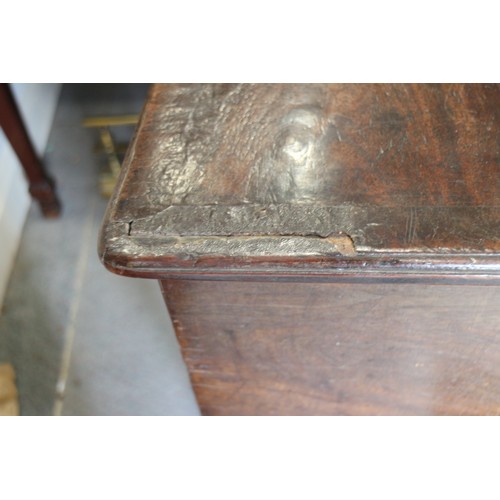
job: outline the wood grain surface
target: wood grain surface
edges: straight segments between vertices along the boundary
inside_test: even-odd
[[[500,323],[499,319],[500,287],[470,286],[444,286],[409,284],[374,284],[252,283],[170,280],[161,283],[202,413],[212,415],[500,415]]]
[[[107,268],[119,274],[159,279],[203,415],[499,415],[500,407],[500,85],[297,84],[241,85],[153,85],[103,224],[98,252]]]
[[[109,208],[99,251],[108,267],[126,275],[147,275],[152,267],[165,278],[181,272],[217,273],[250,271],[261,272],[333,275],[341,268],[364,269],[383,274],[388,260],[394,263],[392,272],[424,275],[431,269],[447,276],[447,270],[484,276],[500,274],[500,85],[317,84],[203,85],[154,85],[125,163],[120,185]]]

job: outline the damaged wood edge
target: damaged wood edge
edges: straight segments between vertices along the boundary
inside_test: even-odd
[[[200,236],[156,235],[128,234],[134,221],[116,221],[103,227],[99,243],[99,257],[108,270],[117,274],[135,277],[174,276],[195,279],[196,273],[202,279],[231,279],[236,276],[260,279],[265,279],[264,274],[271,273],[271,279],[298,280],[310,278],[314,280],[330,280],[356,279],[356,275],[365,275],[377,280],[405,280],[450,281],[454,272],[467,274],[467,280],[476,280],[482,283],[498,280],[500,273],[500,256],[494,253],[480,252],[439,254],[440,249],[418,249],[414,251],[372,248],[365,245],[356,245],[349,234],[339,233],[324,237],[316,235],[264,236]],[[299,247],[308,251],[301,254]]]
[[[239,234],[219,235],[189,235],[163,234],[157,237],[151,234],[145,237],[153,239],[157,243],[162,240],[170,243],[173,241],[175,246],[182,246],[183,244],[200,242],[215,241],[235,241],[242,244],[261,240],[264,241],[282,241],[286,238],[303,238],[320,240],[328,243],[333,247],[337,253],[347,256],[353,256],[357,254],[355,243],[352,237],[344,231],[339,231],[325,236],[313,233],[309,234],[297,233],[280,233],[279,235],[269,234],[247,234],[243,233]],[[132,228],[135,220],[131,220],[126,223],[126,234],[130,237],[136,237],[136,234],[132,235]]]
[[[130,238],[116,235],[108,234],[109,238],[101,238],[99,252],[100,259],[108,270],[116,274],[142,278],[173,277],[189,279],[232,279],[300,281],[304,280],[321,281],[343,281],[356,282],[365,278],[373,281],[394,282],[462,283],[493,284],[500,281],[500,256],[482,253],[468,254],[437,255],[434,253],[410,253],[376,252],[359,248],[355,255],[342,255],[338,253],[308,255],[304,256],[248,255],[199,255],[184,253],[172,245],[168,245],[168,249],[136,242],[131,245]],[[455,274],[461,272],[465,278],[457,280]]]
[[[364,244],[358,245],[352,237],[344,231],[325,236],[313,234],[247,235],[205,235],[151,234],[132,233],[132,222],[112,222],[102,227],[99,242],[99,253],[103,259],[109,250],[116,255],[120,255],[127,260],[141,260],[141,257],[157,260],[179,256],[191,255],[196,259],[204,256],[235,257],[273,257],[273,251],[287,242],[289,250],[298,250],[286,256],[291,257],[301,257],[300,249],[306,247],[308,251],[303,256],[332,257],[336,255],[351,257],[373,255],[378,259],[393,255],[412,256],[420,258],[428,257],[444,262],[450,259],[463,257],[471,260],[472,265],[476,264],[475,256],[480,260],[485,259],[500,260],[498,253],[491,251],[478,250],[467,252],[458,252],[451,248],[431,248],[424,246],[412,248],[379,248]]]
[[[171,206],[157,213],[141,217],[117,218],[114,212],[108,223],[118,228],[122,224],[120,235],[126,235],[137,241],[149,241],[161,245],[169,238],[274,238],[292,237],[315,238],[331,241],[333,246],[338,245],[340,253],[350,255],[366,249],[384,252],[436,252],[453,253],[468,249],[472,252],[500,253],[500,238],[498,234],[500,219],[500,207],[467,207],[459,211],[459,217],[450,218],[448,209],[441,207],[412,207],[406,210],[382,207],[302,205],[239,206],[181,206]],[[262,210],[266,210],[266,217],[257,216]],[[353,242],[351,246],[345,236]],[[464,232],[463,225],[469,229]]]
[[[266,245],[278,245],[281,243],[291,241],[306,241],[312,244],[311,249],[314,249],[314,243],[326,243],[332,247],[316,248],[318,255],[322,255],[334,253],[344,256],[353,256],[357,255],[355,244],[352,238],[347,234],[341,233],[324,237],[319,235],[285,234],[276,235],[228,235],[220,236],[216,235],[202,236],[181,236],[175,235],[161,236],[165,243],[173,246],[181,251],[183,247],[194,247],[198,244],[204,248],[204,244],[215,243],[226,243],[233,246],[241,246],[241,254],[245,254],[244,247],[254,243],[258,246],[262,242],[262,248],[266,248]],[[160,243],[155,238],[155,244]],[[269,253],[272,254],[272,246]],[[251,252],[247,255],[251,257]]]
[[[337,235],[330,236],[326,238],[327,241],[336,247],[336,248],[341,255],[350,256],[355,256],[357,253],[356,247],[354,241],[351,236],[347,234],[342,232]]]
[[[116,223],[101,230],[98,252],[101,261],[110,271],[117,272],[119,268],[138,268],[144,259],[150,262],[167,260],[185,264],[189,261],[197,261],[206,257],[210,259],[216,258],[220,260],[248,262],[252,260],[284,260],[293,254],[296,258],[307,257],[329,258],[334,257],[355,257],[357,253],[354,241],[348,234],[342,233],[327,236],[287,234],[279,235],[186,236],[168,235],[157,237],[146,236],[140,237],[131,235],[133,221],[128,221],[124,237],[123,230],[123,223]],[[126,264],[117,266],[118,261]]]

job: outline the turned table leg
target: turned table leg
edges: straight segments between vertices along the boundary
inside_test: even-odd
[[[22,165],[29,183],[29,191],[32,197],[36,198],[40,205],[42,212],[45,217],[56,217],[60,215],[61,206],[55,190],[55,184],[53,180],[47,173],[44,166],[35,151],[27,132],[10,88],[8,84],[0,83],[0,125]]]

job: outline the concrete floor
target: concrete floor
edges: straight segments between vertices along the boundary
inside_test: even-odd
[[[157,282],[119,277],[106,271],[97,258],[97,236],[107,203],[98,192],[98,173],[104,159],[94,153],[97,131],[83,128],[80,123],[83,116],[138,113],[142,107],[148,85],[64,85],[45,156],[47,167],[56,180],[63,207],[62,218],[54,220],[43,219],[35,203],[31,206],[0,319],[0,362],[11,361],[16,371],[22,415],[199,415],[198,409],[167,311],[162,301]],[[124,128],[120,135],[128,135]]]

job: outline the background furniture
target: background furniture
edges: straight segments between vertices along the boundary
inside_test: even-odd
[[[108,116],[97,116],[85,118],[82,122],[83,127],[98,129],[100,141],[100,146],[97,150],[106,154],[108,166],[107,170],[100,174],[99,183],[100,192],[104,197],[109,198],[113,192],[115,186],[120,172],[122,158],[128,147],[128,143],[123,143],[117,144],[113,137],[112,130],[115,127],[128,126],[133,126],[137,125],[138,119],[138,115],[110,115]]]
[[[60,215],[61,206],[55,190],[55,184],[52,178],[48,174],[42,162],[38,157],[34,149],[28,134],[11,90],[8,83],[0,83],[0,125],[22,165],[29,183],[29,190],[31,195],[39,202],[42,212],[45,217],[56,217]]]

